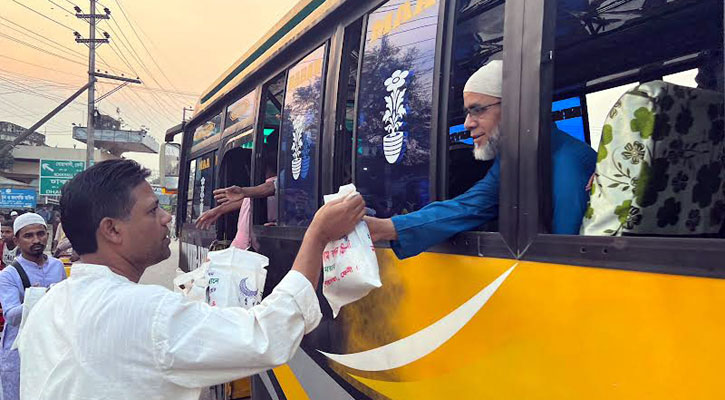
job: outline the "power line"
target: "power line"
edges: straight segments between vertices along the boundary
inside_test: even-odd
[[[75,15],[75,13],[68,10],[62,6],[56,3],[52,0],[47,0],[51,3],[63,10],[67,13],[71,15]]]
[[[21,63],[44,69],[58,73],[76,77],[83,78],[82,76],[62,71],[44,66],[37,64],[32,63],[21,60],[1,54],[0,53],[0,57],[12,60]]]
[[[55,41],[45,36],[24,27],[4,17],[0,16],[0,19],[4,20],[23,30],[54,44],[63,48],[81,57],[85,57],[83,54],[73,49]],[[9,28],[14,29],[6,25]]]
[[[50,17],[46,16],[46,15],[35,10],[23,4],[16,0],[12,1],[23,7],[55,23],[71,31],[71,32],[75,32],[76,30],[66,25],[61,23]]]
[[[63,59],[72,63],[84,66],[84,64],[75,60],[70,59],[66,57],[49,51],[36,46],[6,34],[0,32],[0,37],[3,37],[7,39],[15,42],[21,44],[50,55]]]

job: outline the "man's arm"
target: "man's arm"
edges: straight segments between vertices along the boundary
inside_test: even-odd
[[[316,328],[321,318],[318,300],[314,289],[318,284],[322,262],[322,252],[326,243],[352,231],[364,214],[364,203],[360,195],[328,203],[318,211],[306,233],[297,257],[290,271],[261,304],[248,310],[239,307],[217,308],[198,302],[187,302],[179,293],[169,293],[152,301],[157,304],[152,317],[144,320],[153,320],[152,339],[157,366],[168,380],[184,387],[198,387],[207,386],[248,376],[287,363],[298,349],[303,336]],[[149,309],[148,299],[141,308]]]
[[[391,246],[398,258],[402,259],[414,256],[439,243],[459,233],[477,228],[485,223],[498,218],[499,202],[500,164],[498,158],[485,177],[464,193],[451,200],[434,202],[419,210],[405,215],[395,216],[388,220],[365,219],[371,231],[371,236],[376,240],[392,240]]]
[[[12,325],[19,326],[22,318],[22,303],[19,290],[22,285],[18,286],[18,282],[20,282],[20,278],[14,267],[9,266],[0,273],[0,302],[2,306],[4,318]]]
[[[276,190],[274,181],[269,181],[253,187],[245,187],[233,186],[214,190],[215,200],[221,204],[232,201],[241,201],[245,198],[266,198],[274,195]]]

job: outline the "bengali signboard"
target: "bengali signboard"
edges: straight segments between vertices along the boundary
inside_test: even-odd
[[[37,197],[35,189],[14,189],[6,188],[4,189],[0,189],[0,208],[14,209],[35,208],[37,204]]]
[[[85,169],[85,161],[59,160],[40,160],[40,170],[39,175],[40,179],[39,190],[39,195],[60,195],[62,186],[76,175]]]

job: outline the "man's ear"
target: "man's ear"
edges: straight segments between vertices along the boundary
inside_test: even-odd
[[[106,217],[101,220],[97,233],[98,237],[103,239],[113,244],[122,244],[121,230],[118,224],[118,221],[112,218]]]
[[[13,238],[13,243],[16,245],[14,246],[18,246],[19,245],[18,241],[18,237],[14,235]]]

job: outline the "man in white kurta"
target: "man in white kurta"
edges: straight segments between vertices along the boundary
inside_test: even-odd
[[[171,216],[160,208],[151,188],[145,180],[149,172],[130,160],[113,160],[97,164],[78,175],[64,188],[61,202],[63,225],[82,262],[74,265],[70,278],[55,286],[38,302],[29,317],[24,331],[19,340],[21,359],[21,400],[151,399],[198,400],[202,387],[238,379],[288,362],[297,349],[303,336],[317,326],[322,316],[314,289],[319,279],[322,251],[326,242],[339,237],[351,230],[364,213],[364,204],[359,196],[322,207],[310,225],[292,269],[261,304],[248,310],[240,308],[214,308],[199,302],[192,302],[160,286],[136,284],[144,269],[169,256],[168,224]],[[88,232],[95,232],[95,240],[87,240]],[[128,203],[134,206],[125,214],[123,209]]]

